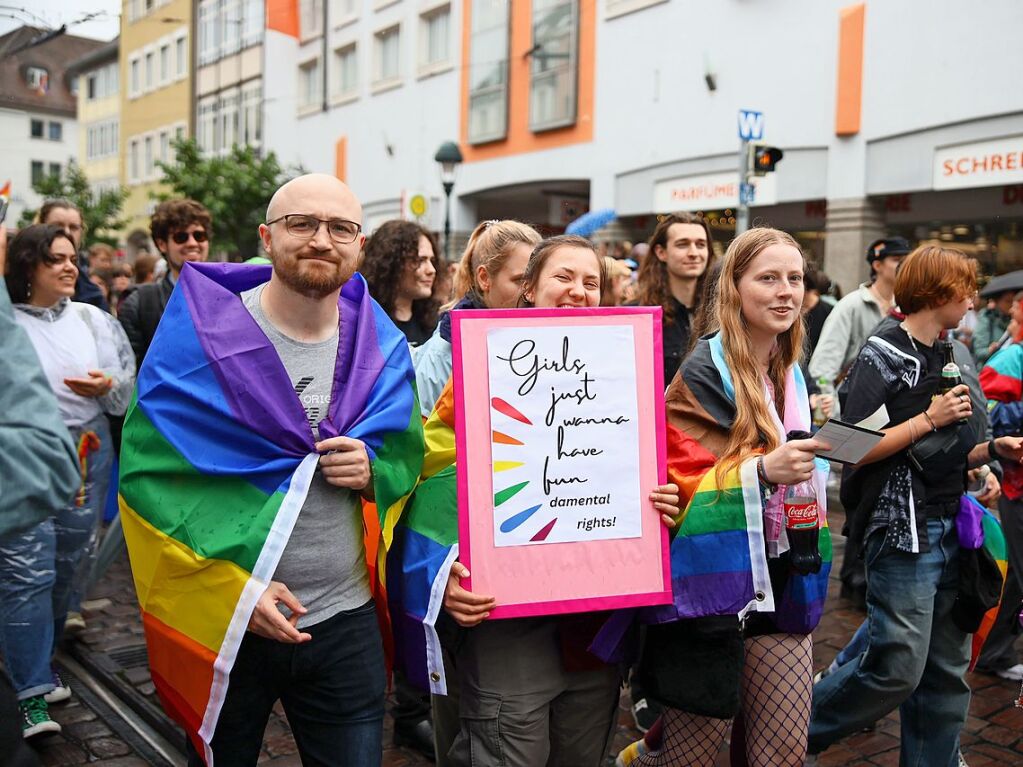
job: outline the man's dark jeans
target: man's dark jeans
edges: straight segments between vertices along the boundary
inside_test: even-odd
[[[304,629],[313,639],[300,645],[284,644],[247,632],[240,647],[212,744],[215,767],[252,767],[257,764],[265,728],[274,703],[280,699],[290,724],[303,765],[345,765],[351,767],[378,767],[382,759],[382,723],[384,711],[385,673],[381,639],[373,601]],[[189,767],[198,767],[203,763],[196,753],[190,753]]]

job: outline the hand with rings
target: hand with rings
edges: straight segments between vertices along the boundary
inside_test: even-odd
[[[972,403],[970,399],[968,386],[960,384],[942,396],[934,398],[924,414],[937,429],[947,425],[970,417],[972,413]]]

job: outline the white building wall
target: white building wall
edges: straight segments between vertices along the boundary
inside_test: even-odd
[[[51,163],[59,163],[63,172],[70,160],[77,157],[78,139],[78,125],[74,118],[18,110],[0,109],[0,139],[5,159],[0,176],[0,186],[9,178],[11,182],[11,200],[5,223],[12,227],[17,225],[23,211],[36,209],[42,204],[42,198],[33,191],[31,183],[31,161],[45,162],[45,172],[49,172]],[[49,122],[59,122],[62,126],[62,139],[58,141],[48,140]],[[32,119],[42,120],[44,124],[44,138],[32,138],[30,128]]]

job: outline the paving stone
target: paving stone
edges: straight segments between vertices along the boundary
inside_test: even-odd
[[[86,745],[92,755],[103,761],[112,758],[130,755],[134,752],[130,745],[121,740],[111,737],[92,738],[86,742]]]
[[[89,757],[85,750],[77,744],[64,740],[62,735],[56,735],[37,745],[34,742],[33,747],[38,749],[40,761],[44,767],[63,767],[67,765],[75,765],[87,763]]]

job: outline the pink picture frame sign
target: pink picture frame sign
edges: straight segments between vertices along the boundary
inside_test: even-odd
[[[666,478],[661,309],[657,307],[610,307],[586,309],[455,310],[452,314],[453,374],[459,515],[459,559],[472,574],[462,584],[472,592],[496,597],[492,619],[559,614],[671,603],[668,531],[648,496]]]

